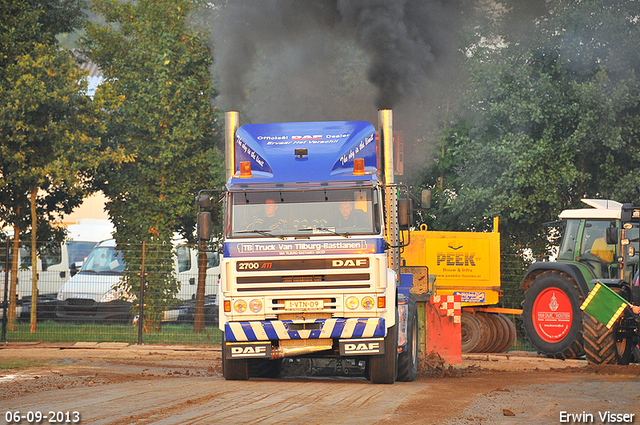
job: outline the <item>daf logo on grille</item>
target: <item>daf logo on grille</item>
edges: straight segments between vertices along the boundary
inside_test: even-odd
[[[336,268],[337,267],[366,267],[368,264],[368,259],[364,258],[366,259],[344,259],[346,260],[336,259],[332,260],[332,267]]]

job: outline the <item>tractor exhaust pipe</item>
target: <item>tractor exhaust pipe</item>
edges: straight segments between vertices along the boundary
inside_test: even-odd
[[[229,111],[225,113],[225,157],[226,179],[227,181],[235,172],[235,136],[239,126],[239,112],[235,111]]]

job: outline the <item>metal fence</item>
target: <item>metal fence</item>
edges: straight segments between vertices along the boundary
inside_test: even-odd
[[[531,261],[525,260],[521,256],[509,254],[503,254],[501,257],[501,289],[503,294],[500,300],[500,307],[508,308],[521,309],[521,305],[524,293],[519,288],[526,271],[531,263]],[[516,339],[511,348],[512,350],[535,351],[533,347],[525,337],[522,325],[522,319],[520,315],[506,315],[514,322],[516,329]]]
[[[109,342],[187,344],[208,344],[219,343],[221,334],[218,328],[218,310],[217,295],[220,273],[218,256],[209,253],[200,304],[204,317],[204,327],[196,327],[196,300],[198,293],[198,252],[181,244],[174,248],[175,254],[171,260],[172,279],[163,274],[159,258],[166,250],[153,245],[144,247],[140,245],[128,247],[134,254],[128,258],[139,267],[139,271],[133,273],[132,282],[123,288],[123,257],[113,246],[106,246],[102,253],[97,246],[92,257],[84,258],[83,268],[76,274],[73,259],[63,252],[49,251],[48,258],[38,264],[37,284],[38,292],[34,325],[31,312],[32,300],[30,258],[28,251],[23,249],[18,273],[17,298],[15,305],[16,319],[12,325],[3,317],[2,341],[15,342],[39,341],[48,342]],[[503,293],[499,307],[520,308],[523,295],[519,285],[530,262],[513,255],[503,255],[501,259],[501,286]],[[521,318],[517,315],[507,315],[516,324],[517,336],[512,350],[532,350],[523,334]],[[10,264],[7,245],[0,246],[0,296],[4,294],[5,264]],[[176,283],[175,294],[166,297],[166,286]],[[145,323],[151,311],[157,313],[154,323]]]
[[[0,280],[2,301],[2,342],[23,341],[72,342],[87,341],[108,342],[190,344],[207,344],[220,342],[217,295],[220,271],[218,254],[209,253],[203,261],[204,272],[199,280],[197,251],[176,241],[172,246],[154,245],[130,245],[121,251],[117,250],[114,241],[100,243],[80,259],[72,254],[64,244],[52,247],[38,244],[36,283],[34,292],[30,250],[24,247],[19,250],[17,281],[13,283],[5,270],[11,268],[11,250],[6,243],[0,249]],[[14,302],[10,302],[11,288],[15,291]]]

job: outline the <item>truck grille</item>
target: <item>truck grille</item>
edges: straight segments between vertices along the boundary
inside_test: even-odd
[[[298,291],[330,291],[361,290],[366,291],[372,289],[372,278],[373,272],[369,258],[333,259],[288,260],[279,260],[240,261],[236,263],[236,273],[235,277],[237,291],[242,293],[251,292]]]

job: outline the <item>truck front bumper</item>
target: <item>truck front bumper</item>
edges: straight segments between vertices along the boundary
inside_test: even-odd
[[[356,338],[386,337],[385,318],[353,318],[347,319],[333,318],[331,319],[267,321],[226,322],[224,327],[225,341],[236,342],[313,339]]]

